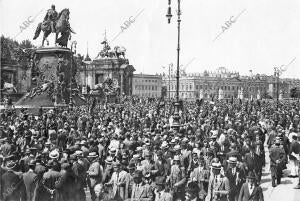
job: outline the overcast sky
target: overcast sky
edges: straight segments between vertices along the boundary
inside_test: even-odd
[[[182,10],[180,63],[184,65],[190,62],[185,71],[190,72],[202,72],[206,70],[212,71],[222,66],[232,71],[238,71],[243,75],[250,75],[249,70],[258,73],[273,74],[273,67],[290,64],[282,76],[285,77],[300,78],[300,27],[300,0],[294,0],[181,0]],[[77,52],[86,55],[87,43],[90,57],[95,58],[102,47],[101,43],[106,28],[108,41],[116,39],[110,43],[111,47],[116,45],[123,46],[127,49],[126,56],[135,68],[137,73],[159,73],[163,71],[162,66],[166,66],[170,63],[176,64],[177,32],[177,23],[176,18],[177,0],[172,0],[172,11],[173,17],[170,25],[167,22],[166,14],[169,0],[40,0],[0,0],[0,33],[20,41],[27,39],[32,40],[37,24],[42,21],[47,10],[55,3],[58,12],[65,8],[70,8],[70,23],[76,34],[72,36],[72,40],[77,40]],[[135,21],[121,32],[121,26],[125,27],[124,22],[136,17]],[[32,21],[24,31],[20,32],[20,27],[28,19]],[[42,36],[33,42],[36,46],[41,44]],[[235,21],[226,27],[225,23],[230,20]],[[50,45],[54,42],[50,37]]]

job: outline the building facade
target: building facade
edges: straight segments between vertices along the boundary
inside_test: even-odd
[[[151,97],[155,98],[157,97],[161,97],[162,93],[162,76],[158,75],[140,74],[135,74],[133,75],[132,84],[132,95],[134,95],[142,97]]]
[[[15,101],[17,100],[30,90],[31,86],[31,69],[24,66],[22,66],[15,64],[3,62],[1,60],[1,92],[0,97],[3,98],[3,96],[7,94]],[[13,87],[6,90],[6,86],[10,86]]]
[[[79,83],[82,87],[83,94],[87,93],[87,88],[94,89],[109,79],[113,80],[113,85],[119,88],[119,93],[123,95],[132,95],[132,85],[133,73],[135,70],[133,66],[129,64],[129,60],[125,57],[125,53],[122,55],[117,54],[117,52],[113,51],[107,51],[111,48],[107,48],[108,44],[107,45],[105,40],[104,47],[102,51],[101,51],[96,59],[92,60],[88,56],[84,60],[79,70],[80,73],[78,77],[79,79]],[[97,91],[93,94],[97,95]]]
[[[214,72],[203,71],[205,73],[196,73],[184,74],[180,76],[179,97],[180,99],[189,100],[194,100],[203,98],[206,99],[214,99],[223,98],[227,99],[232,98],[246,98],[251,99],[272,98],[276,99],[277,97],[282,98],[290,98],[290,89],[300,80],[290,79],[278,79],[273,76],[259,75],[259,74],[251,76],[241,76],[236,72],[231,72],[224,68],[220,68]],[[163,76],[163,85],[167,90],[167,95],[174,99],[176,95],[176,75]]]

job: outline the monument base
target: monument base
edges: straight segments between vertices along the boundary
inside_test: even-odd
[[[25,97],[28,95],[23,96],[19,101],[14,104],[16,106],[22,107],[25,108],[34,108],[47,107],[51,108],[58,107],[65,107],[69,105],[65,103],[56,103],[51,100],[48,96],[48,94],[40,94],[42,95],[37,95],[31,98],[29,97]],[[72,98],[73,106],[77,106],[86,105],[86,100],[83,98],[79,96],[73,95]]]
[[[69,104],[70,100],[70,96],[72,93],[72,105],[77,106],[86,104],[85,98],[81,94],[77,87],[75,76],[77,71],[77,64],[73,57],[73,53],[69,48],[55,47],[49,47],[45,48],[37,48],[34,53],[32,69],[35,71],[37,76],[35,77],[37,81],[36,86],[32,88],[30,92],[21,98],[15,105],[24,107],[29,108],[52,107],[64,107]]]

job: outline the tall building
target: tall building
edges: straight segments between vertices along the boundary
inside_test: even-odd
[[[161,97],[162,89],[162,76],[158,75],[154,75],[144,74],[140,73],[142,74],[135,74],[133,75],[132,84],[132,95],[134,95],[142,97]]]

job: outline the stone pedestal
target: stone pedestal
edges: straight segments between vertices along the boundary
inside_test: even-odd
[[[279,92],[279,100],[283,100],[283,91],[281,89]]]
[[[261,98],[261,94],[259,89],[257,92],[257,99],[260,100]]]
[[[224,93],[222,89],[219,89],[218,94],[218,99],[221,100],[224,98]]]
[[[73,59],[71,50],[68,48],[54,47],[49,48],[39,48],[35,50],[33,70],[37,71],[36,81],[37,79],[37,86],[32,87],[31,91],[18,101],[16,105],[29,106],[33,107],[48,106],[46,107],[65,105],[70,103],[70,97],[72,97],[73,105],[83,104],[85,102],[81,94],[78,90],[77,84],[75,79],[75,75],[77,71],[77,67],[76,62],[72,62]]]
[[[199,98],[202,99],[204,98],[204,94],[202,89],[200,89],[200,93]]]

